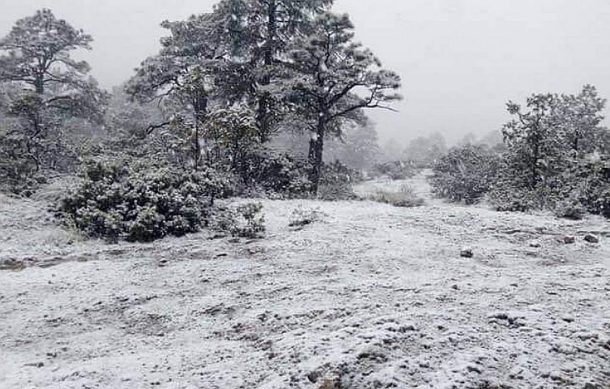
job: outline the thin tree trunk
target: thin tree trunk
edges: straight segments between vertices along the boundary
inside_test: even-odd
[[[324,143],[325,127],[325,115],[322,115],[318,120],[318,122],[315,134],[310,140],[309,153],[308,157],[311,168],[310,179],[312,186],[311,190],[313,194],[317,194],[318,192],[322,169]]]
[[[194,165],[194,170],[197,171],[199,170],[199,161],[201,156],[201,152],[199,140],[200,139],[199,134],[200,130],[199,129],[199,121],[198,118],[195,122],[195,133],[193,141]]]
[[[34,81],[34,85],[36,94],[41,95],[45,94],[44,93],[44,75],[37,75],[35,80]]]
[[[192,141],[193,145],[194,169],[196,172],[199,168],[201,157],[201,147],[200,143],[201,133],[201,126],[205,123],[207,115],[208,99],[204,92],[196,96],[194,103],[195,117],[195,131],[194,138]]]
[[[537,167],[539,159],[540,146],[538,140],[539,139],[536,139],[534,147],[533,161],[532,166],[532,189],[536,189],[538,184],[538,176]]]
[[[268,86],[271,82],[270,68],[273,64],[273,60],[275,48],[275,41],[277,33],[277,7],[276,0],[269,0],[267,11],[267,36],[265,44],[263,63],[265,68],[265,73],[260,82],[261,86]],[[263,92],[259,99],[257,118],[259,129],[259,138],[261,143],[267,143],[270,139],[271,126],[270,119],[270,108],[271,96],[269,92]]]

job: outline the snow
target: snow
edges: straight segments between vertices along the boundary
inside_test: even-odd
[[[150,388],[395,388],[584,387],[588,382],[601,388],[610,385],[610,247],[603,233],[600,245],[584,242],[584,233],[610,231],[608,222],[595,216],[579,222],[560,220],[549,215],[498,213],[485,208],[449,205],[431,198],[422,175],[407,182],[427,200],[427,206],[409,209],[368,202],[264,201],[268,237],[258,241],[215,239],[204,233],[147,244],[108,245],[97,241],[84,241],[75,234],[53,225],[46,201],[0,198],[0,268],[0,363],[0,388]],[[319,210],[322,219],[300,229],[288,228],[291,214],[298,207]],[[404,183],[380,181],[359,186],[360,193],[400,186]],[[473,249],[474,258],[459,257],[462,246]],[[576,244],[564,244],[564,236],[576,236]]]

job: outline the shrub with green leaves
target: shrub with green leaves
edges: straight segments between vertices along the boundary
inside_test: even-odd
[[[430,179],[434,194],[439,197],[447,199],[451,201],[472,204],[478,202],[492,187],[498,178],[498,171],[500,164],[500,156],[486,146],[467,145],[451,149],[447,154],[439,159],[434,168],[434,174]]]
[[[225,197],[231,193],[230,181],[222,173],[210,168],[192,172],[163,168],[154,171],[134,168],[116,163],[93,162],[85,168],[84,181],[61,201],[59,210],[78,229],[90,237],[107,239],[114,241],[121,239],[140,242],[149,242],[169,235],[180,236],[197,231],[207,224],[210,209],[215,199]]]

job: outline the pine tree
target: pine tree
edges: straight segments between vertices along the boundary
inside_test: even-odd
[[[71,52],[81,49],[90,50],[91,36],[73,27],[64,20],[57,19],[49,9],[42,9],[32,16],[18,20],[7,36],[0,40],[0,82],[9,83],[20,92],[12,95],[8,114],[19,119],[19,128],[12,130],[5,139],[14,146],[19,145],[21,154],[35,165],[35,170],[45,167],[53,167],[53,161],[60,157],[56,146],[65,141],[61,133],[62,123],[67,119],[78,117],[97,122],[103,121],[103,109],[109,96],[99,88],[95,80],[88,76],[90,68],[86,61],[75,61],[71,56]]]
[[[242,89],[245,93],[245,97],[251,104],[256,112],[257,124],[260,142],[265,144],[277,132],[285,111],[282,101],[283,97],[281,91],[273,90],[272,85],[285,76],[282,62],[285,60],[288,48],[297,37],[301,35],[310,24],[315,16],[333,4],[333,0],[223,0],[215,10],[225,15],[228,35],[232,43],[234,58],[243,64],[242,75],[249,83],[248,87]]]
[[[560,154],[562,150],[562,141],[558,129],[554,124],[558,96],[551,94],[535,94],[527,99],[526,107],[529,111],[524,111],[520,105],[512,102],[507,103],[507,111],[516,118],[506,124],[503,129],[504,140],[507,145],[510,164],[515,171],[516,176],[524,177],[525,181],[523,185],[533,190],[537,189],[551,174],[551,169],[557,169],[560,162]]]
[[[582,90],[578,95],[562,95],[558,98],[554,121],[554,125],[560,128],[569,148],[572,150],[575,157],[581,158],[586,154],[596,151],[599,147],[599,138],[604,129],[600,128],[600,124],[604,118],[601,113],[605,107],[606,101],[598,96],[596,88],[591,85],[585,85]]]
[[[339,136],[344,121],[363,121],[362,110],[368,108],[381,108],[390,109],[389,103],[401,98],[395,91],[400,88],[400,78],[396,73],[381,68],[381,64],[371,51],[354,42],[354,26],[347,15],[338,15],[327,12],[318,16],[305,36],[295,41],[290,50],[290,66],[294,73],[293,77],[286,81],[287,87],[293,91],[292,100],[309,125],[311,133],[309,152],[309,161],[312,167],[311,177],[313,192],[317,191],[322,167],[325,136]]]
[[[159,53],[145,60],[136,71],[136,75],[126,85],[126,91],[141,103],[157,102],[165,107],[168,112],[165,122],[151,124],[147,130],[152,131],[177,123],[193,127],[190,137],[192,161],[195,169],[198,169],[202,155],[201,142],[204,127],[213,99],[218,97],[217,88],[217,78],[226,60],[226,47],[222,38],[224,29],[223,22],[217,13],[209,13],[189,17],[186,21],[171,22],[165,21],[161,26],[169,31],[169,35],[161,40],[162,47]]]

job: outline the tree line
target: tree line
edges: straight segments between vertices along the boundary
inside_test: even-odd
[[[332,0],[221,0],[210,12],[192,16],[185,21],[164,21],[161,26],[167,31],[158,53],[144,60],[124,86],[110,93],[102,90],[90,75],[88,62],[73,60],[75,50],[90,50],[93,38],[45,9],[16,22],[9,34],[0,41],[0,106],[1,132],[0,172],[5,179],[15,183],[27,180],[46,170],[64,170],[79,164],[85,157],[122,148],[128,154],[140,147],[139,153],[153,160],[164,159],[185,169],[199,170],[204,166],[221,163],[234,172],[248,172],[251,164],[250,151],[264,149],[281,133],[297,131],[308,135],[307,177],[312,194],[318,191],[324,163],[325,140],[340,137],[344,129],[354,123],[365,125],[365,109],[391,109],[391,103],[399,98],[400,78],[395,72],[384,69],[373,53],[354,39],[354,26],[348,16],[332,13]]]

